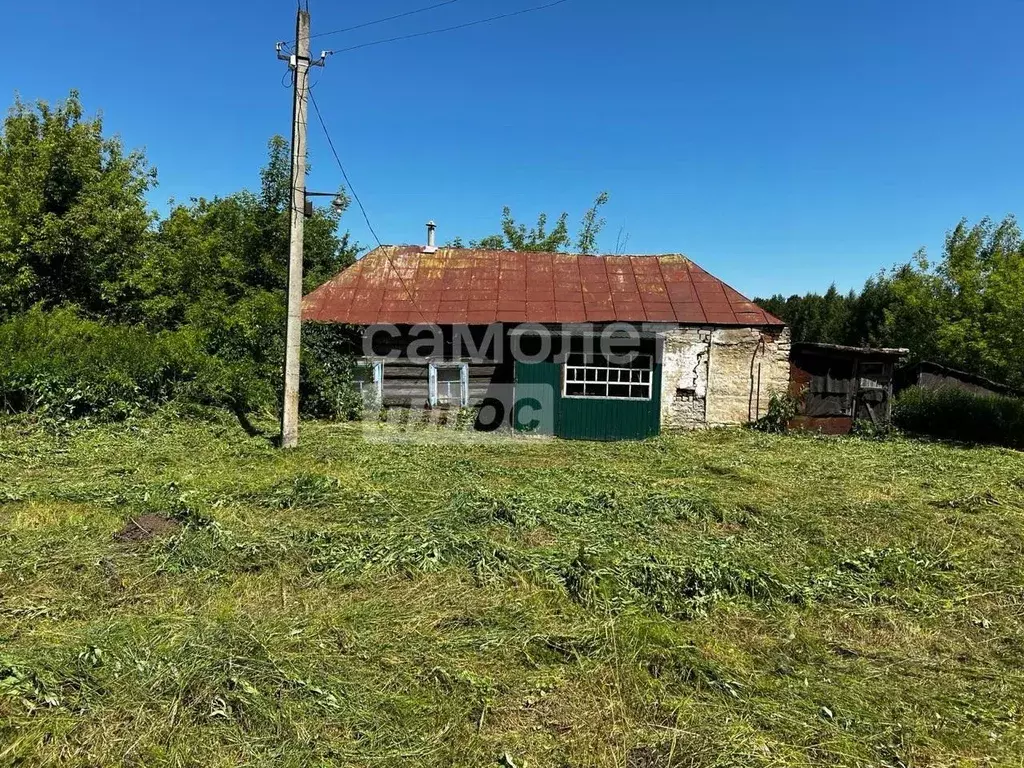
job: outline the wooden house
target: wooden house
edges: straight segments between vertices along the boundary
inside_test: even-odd
[[[772,391],[785,391],[789,381],[789,331],[783,323],[683,256],[600,256],[442,248],[431,245],[379,247],[303,299],[304,320],[358,326],[364,342],[360,357],[366,367],[366,388],[385,408],[475,408],[480,429],[507,427],[563,437],[600,440],[645,438],[666,429],[688,429],[753,421],[765,412]]]

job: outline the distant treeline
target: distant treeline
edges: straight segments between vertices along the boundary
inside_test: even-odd
[[[941,260],[931,264],[922,250],[910,262],[882,272],[868,280],[860,292],[840,293],[833,286],[823,294],[814,293],[786,298],[780,295],[755,301],[790,324],[796,341],[909,348],[913,360],[931,360],[1015,386],[1024,386],[1024,243],[1017,221],[1010,215],[999,223],[986,219],[973,225],[963,220],[947,235]]]

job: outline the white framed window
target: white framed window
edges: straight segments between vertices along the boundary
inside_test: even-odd
[[[469,403],[469,368],[467,363],[431,363],[429,367],[429,402],[431,407],[467,407]]]
[[[369,361],[356,367],[354,374],[354,378],[364,402],[370,405],[381,403],[383,398],[383,361]]]
[[[653,375],[652,359],[651,355],[637,355],[629,363],[614,363],[603,356],[595,354],[574,353],[568,356],[564,368],[563,397],[570,398],[616,399],[629,400],[651,400]]]

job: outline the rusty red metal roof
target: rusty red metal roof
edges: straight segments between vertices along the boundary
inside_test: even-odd
[[[433,323],[437,324],[544,323],[658,322],[736,326],[785,325],[780,321],[682,255],[644,256],[602,256],[441,248],[434,253],[425,253],[422,246],[386,246],[373,251],[304,298],[302,315],[306,320],[360,325]]]

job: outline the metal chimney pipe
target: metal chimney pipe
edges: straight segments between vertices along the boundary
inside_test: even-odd
[[[427,249],[436,249],[436,232],[437,226],[434,221],[429,221],[427,224]]]

